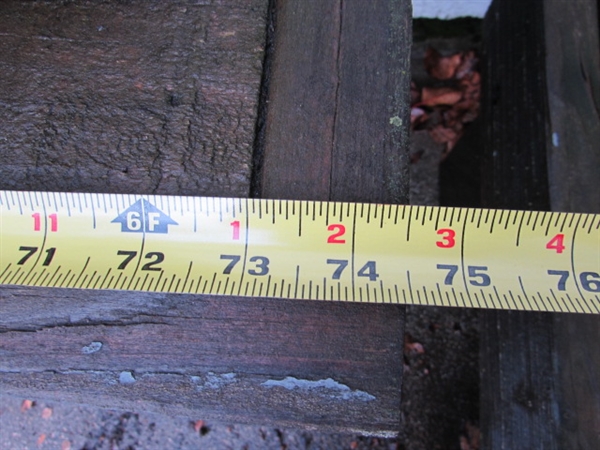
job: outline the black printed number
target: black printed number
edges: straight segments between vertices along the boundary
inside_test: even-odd
[[[267,257],[261,256],[254,256],[248,259],[250,263],[254,263],[254,267],[248,269],[248,274],[256,276],[266,276],[269,272],[269,265],[270,261]],[[241,259],[241,255],[220,255],[220,259],[230,261],[224,269],[223,274],[229,275]]]
[[[452,285],[453,283],[454,276],[455,276],[458,270],[458,266],[456,265],[437,264],[437,269],[444,270],[448,270],[448,272],[445,278],[444,283],[446,285]]]
[[[600,292],[600,274],[593,272],[582,272],[579,276],[579,280],[583,289],[589,292]],[[558,291],[566,291],[566,284],[570,274],[568,271],[554,270],[547,270],[548,275],[559,276],[557,287]]]
[[[491,285],[491,280],[489,276],[486,272],[488,270],[488,266],[467,266],[467,274],[469,278],[469,283],[474,286],[483,287]],[[454,278],[458,271],[458,265],[437,264],[437,269],[442,270],[447,270],[448,272],[444,280],[444,285],[452,285]]]
[[[375,261],[369,261],[357,272],[357,276],[361,277],[365,277],[369,278],[370,281],[376,281],[379,276],[379,275],[376,271],[376,265]]]
[[[593,272],[582,272],[580,275],[580,281],[582,286],[584,290],[591,292],[600,292],[600,274]]]
[[[225,268],[223,272],[223,274],[231,274],[232,269],[234,268],[236,264],[240,261],[241,257],[240,255],[220,255],[220,259],[225,260],[230,260],[230,262]]]
[[[19,265],[23,265],[38,251],[39,247],[20,246],[18,251],[23,251],[27,253],[16,263]],[[56,252],[56,248],[49,248],[44,252],[46,252],[46,256],[42,264],[44,266],[49,266]]]
[[[369,278],[370,281],[376,281],[379,276],[376,269],[376,261],[368,261],[362,268],[357,271],[357,276]],[[327,259],[327,264],[337,266],[334,271],[332,275],[332,280],[339,280],[341,277],[343,272],[350,262],[347,260]]]
[[[489,275],[483,272],[488,270],[488,266],[468,266],[468,276],[472,279],[468,281],[472,284],[470,285],[483,287],[484,286],[490,286],[491,282]]]
[[[336,265],[337,265],[337,267],[334,271],[332,278],[334,280],[339,280],[344,270],[347,266],[348,264],[348,260],[327,259],[327,264]]]
[[[165,257],[163,252],[148,252],[143,258],[150,260],[142,266],[141,270],[146,271],[159,271],[162,269],[159,267],[155,267],[159,264],[164,261]],[[118,269],[123,271],[133,259],[137,256],[138,252],[136,251],[132,251],[118,250],[116,255],[122,256],[126,256],[124,260],[119,264]]]
[[[126,255],[126,257],[121,263],[118,267],[119,270],[124,270],[132,259],[134,259],[137,254],[137,251],[128,251],[118,250],[117,255],[121,256]]]
[[[270,261],[267,257],[261,256],[254,256],[249,259],[250,262],[256,263],[256,267],[247,271],[251,275],[259,276],[263,276],[268,274],[269,270],[268,266]]]
[[[566,283],[568,279],[569,275],[568,271],[553,270],[549,270],[546,272],[550,275],[560,276],[559,277],[557,288],[560,291],[565,291],[566,289]]]
[[[142,266],[141,270],[146,271],[158,271],[162,270],[158,267],[154,267],[158,264],[164,261],[164,254],[161,252],[150,252],[145,255],[145,259],[149,259],[152,260]]]

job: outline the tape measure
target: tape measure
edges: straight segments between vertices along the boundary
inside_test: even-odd
[[[287,298],[302,299],[588,313],[600,313],[600,215],[584,214],[329,202],[169,196],[0,191],[0,284],[13,285]]]

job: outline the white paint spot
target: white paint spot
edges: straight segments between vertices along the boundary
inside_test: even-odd
[[[428,18],[449,19],[468,16],[475,17],[484,17],[492,0],[413,0],[413,17],[418,18],[423,17]]]
[[[119,376],[119,382],[122,384],[132,384],[136,381],[131,371],[122,371]]]
[[[396,116],[389,118],[389,123],[394,126],[397,127],[401,127],[403,123],[403,121],[400,117]]]
[[[559,141],[559,137],[558,133],[554,132],[553,134],[552,132],[552,142],[554,147],[558,147],[560,142]]]
[[[100,351],[103,345],[102,342],[94,341],[89,344],[89,345],[82,347],[82,349],[81,350],[83,354],[92,354],[97,352]]]
[[[212,389],[214,390],[219,389],[224,386],[236,382],[236,374],[234,373],[216,374],[212,372],[208,372],[204,377],[196,376],[191,376],[190,378],[193,383],[198,385],[196,390]]]
[[[294,377],[287,377],[282,380],[268,380],[261,385],[269,388],[274,387],[282,387],[289,390],[299,389],[304,390],[315,390],[326,395],[331,398],[346,400],[354,400],[371,401],[376,399],[376,397],[363,391],[357,390],[352,390],[346,385],[340,383],[330,378],[315,381],[298,379]]]

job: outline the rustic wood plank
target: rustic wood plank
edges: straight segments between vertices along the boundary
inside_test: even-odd
[[[241,298],[229,301],[222,298],[173,295],[147,295],[113,292],[99,292],[92,295],[76,290],[53,291],[51,298],[46,289],[3,288],[2,340],[0,346],[0,382],[3,392],[96,404],[106,407],[135,408],[205,417],[216,420],[258,423],[267,422],[286,426],[372,433],[377,429],[373,422],[389,427],[398,419],[387,404],[397,397],[398,382],[382,386],[380,379],[397,380],[396,367],[388,362],[390,351],[401,345],[402,316],[390,317],[387,309],[360,305]],[[320,387],[310,383],[329,379]]]
[[[600,140],[600,40],[598,30],[598,2],[593,0],[577,0],[566,3],[559,0],[552,0],[544,3],[545,31],[546,47],[551,50],[547,57],[546,74],[549,109],[549,132],[547,136],[547,146],[549,158],[550,192],[553,210],[600,213],[600,183],[597,170],[600,166],[600,152],[597,147]]]
[[[581,211],[600,214],[600,178],[597,171],[600,166],[600,57],[600,4],[593,0],[579,0],[567,3],[556,0],[544,2],[545,33],[546,45],[553,50],[548,54],[546,74],[548,91],[550,135],[547,140],[549,161],[551,209],[559,211]],[[554,346],[558,375],[558,390],[561,424],[558,448],[596,449],[600,442],[600,350],[597,344],[600,340],[600,317],[594,316],[576,317],[556,315],[554,319]]]
[[[396,434],[399,428],[399,399],[402,365],[403,308],[387,305],[381,306],[199,296],[14,288],[3,287],[0,323],[0,388],[11,393],[85,402],[108,407],[136,408],[182,414],[201,414],[202,418],[245,423],[270,423],[301,428],[359,432],[382,435]],[[44,116],[44,125],[65,131],[50,147],[43,141],[21,141],[20,146],[32,145],[38,162],[27,155],[23,163],[8,155],[22,147],[1,141],[7,169],[4,188],[238,195],[249,192],[249,149],[254,136],[243,131],[256,120],[256,110],[245,109],[258,98],[259,58],[264,42],[266,1],[232,1],[152,3],[149,13],[139,9],[148,2],[67,4],[82,21],[69,21],[70,36],[78,36],[88,24],[84,18],[104,18],[112,6],[123,13],[115,15],[116,29],[156,35],[164,25],[167,33],[184,25],[220,24],[223,15],[250,19],[239,26],[253,29],[239,37],[237,26],[213,29],[216,36],[199,55],[187,54],[174,72],[181,86],[205,89],[215,95],[208,104],[187,103],[189,97],[154,92],[156,103],[136,105],[137,87],[126,89],[128,72],[120,79],[112,72],[90,71],[99,86],[109,85],[111,77],[117,77],[113,95],[94,95],[91,81],[83,75],[80,82],[51,87],[85,92],[86,106],[73,115]],[[396,44],[390,54],[406,56],[382,80],[400,73],[392,102],[386,104],[400,120],[408,115],[408,57],[410,29],[410,3],[394,0],[378,10],[369,24],[384,45]],[[341,14],[338,8],[329,17],[319,12],[321,2],[313,2],[313,16],[278,16],[275,37],[275,57],[288,30],[301,29],[306,39]],[[402,174],[406,147],[397,121],[375,122],[376,132],[395,144],[399,156],[393,174]],[[55,4],[9,2],[12,9],[24,8],[40,22],[66,14]],[[284,190],[294,179],[288,174],[268,196],[296,198],[306,195],[302,186]],[[5,69],[20,70],[24,61],[39,64],[38,57],[54,71],[61,65],[32,52],[12,66],[5,61]],[[137,171],[127,179],[106,170],[107,165],[130,160]],[[397,195],[379,198],[382,187],[364,182],[362,189],[373,193],[371,200],[405,199],[406,191],[392,190]],[[171,69],[170,59],[150,58],[139,64],[151,64],[155,75]],[[268,102],[296,107],[281,90],[270,89]],[[117,147],[118,137],[126,134],[129,121],[138,143]],[[14,135],[31,130],[17,113],[11,123]],[[156,111],[171,120],[165,132],[163,121],[147,123]],[[107,55],[97,50],[86,61],[92,68]],[[263,176],[276,176],[288,166],[264,167]],[[187,113],[175,117],[159,111],[186,106]],[[323,42],[313,40],[315,50],[338,44],[319,35]],[[177,39],[164,43],[162,52],[177,53]],[[109,111],[133,103],[115,122]],[[300,177],[315,180],[313,169],[301,165]],[[31,29],[24,26],[12,30],[25,42]],[[377,153],[365,171],[382,170]],[[303,132],[317,143],[320,131],[307,127]],[[61,53],[81,44],[76,40],[64,40]],[[2,107],[24,109],[6,95]],[[355,60],[345,70],[361,70],[364,60]],[[175,130],[189,130],[191,122],[193,134],[189,141]],[[181,24],[179,14],[184,9],[194,17]],[[152,147],[142,143],[142,130],[152,138]],[[328,186],[311,198],[328,198]],[[244,47],[243,36],[256,38],[252,46]],[[145,160],[148,150],[164,160]],[[193,170],[180,170],[180,161],[192,164]],[[23,89],[32,89],[26,76],[21,78]],[[293,124],[283,120],[283,134]],[[94,146],[110,155],[85,149]],[[266,127],[266,141],[275,129]],[[294,148],[279,147],[290,155]],[[392,180],[402,187],[406,179]],[[63,145],[73,151],[58,152]],[[184,29],[179,39],[188,38]],[[32,170],[26,178],[21,171]]]
[[[482,201],[484,206],[495,208],[549,210],[548,181],[546,165],[546,90],[544,74],[543,4],[539,1],[518,5],[513,2],[496,0],[492,3],[484,21],[484,47],[482,116],[484,124],[483,141]],[[480,416],[483,438],[482,447],[488,449],[514,448],[519,449],[532,448],[557,449],[556,437],[557,419],[554,415],[557,400],[552,359],[552,317],[548,314],[527,312],[481,311],[480,360],[481,385],[480,402]]]
[[[525,449],[529,448],[550,449],[559,449],[556,432],[560,422],[556,414],[557,399],[555,374],[553,363],[553,334],[552,330],[553,318],[550,314],[512,311],[508,312],[482,311],[480,318],[481,329],[480,344],[480,406],[480,418],[483,438],[482,449]]]
[[[265,197],[282,196],[288,198],[399,203],[406,202],[408,186],[406,145],[408,141],[407,113],[409,51],[407,44],[410,40],[410,6],[404,1],[369,2],[323,2],[277,3],[277,21],[291,24],[278,36],[269,90],[273,94],[267,111],[266,136],[262,160],[261,193]],[[310,20],[295,24],[293,17],[314,17],[318,22],[313,26]]]
[[[594,92],[598,87],[598,31],[596,1],[561,2],[557,1],[517,4],[496,0],[485,19],[485,41],[487,48],[487,72],[484,76],[484,118],[487,127],[485,142],[487,164],[483,179],[487,181],[484,200],[491,207],[568,211],[600,212],[598,166],[600,151],[598,144],[598,95]],[[574,448],[588,449],[597,448],[600,434],[600,352],[597,345],[600,322],[599,317],[536,313],[484,312],[482,316],[481,355],[481,414],[484,448],[536,448],[551,449]]]
[[[266,131],[258,180],[260,196],[305,199],[398,203],[407,201],[408,189],[407,163],[408,138],[407,131],[409,104],[409,47],[402,45],[410,40],[410,5],[406,2],[379,2],[366,5],[360,2],[291,2],[277,1],[275,48],[269,85],[269,102],[265,125]],[[374,383],[396,387],[396,392],[390,395],[384,416],[392,416],[400,426],[400,388],[402,369],[402,348],[399,339],[404,333],[400,325],[388,338],[383,363],[390,372],[370,375]],[[366,313],[387,315],[392,322],[403,323],[404,308],[388,305],[372,305]],[[350,315],[363,313],[351,306],[344,313]]]
[[[482,110],[485,126],[484,133],[485,151],[483,155],[482,199],[484,207],[548,210],[550,206],[549,202],[546,145],[547,133],[546,115],[547,111],[544,54],[545,50],[542,1],[532,1],[522,5],[511,1],[497,0],[491,4],[484,22],[484,54],[485,62],[482,66],[482,79],[487,85],[483,91]]]
[[[84,191],[246,196],[251,172],[252,149],[263,54],[266,0],[94,2],[34,2],[10,0],[0,3],[0,111],[3,121],[0,137],[0,188],[7,189],[79,190]]]

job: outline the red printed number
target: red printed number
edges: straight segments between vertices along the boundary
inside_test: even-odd
[[[456,232],[452,229],[447,228],[445,229],[441,229],[437,230],[437,234],[442,236],[442,240],[435,243],[440,248],[450,248],[454,247],[456,243],[455,240]]]
[[[50,231],[53,232],[57,232],[58,230],[58,217],[56,213],[55,213],[48,215],[48,218],[50,222]],[[41,229],[41,218],[40,213],[33,213],[32,216],[34,220],[34,231],[40,231]]]
[[[41,222],[40,213],[33,213],[32,216],[34,220],[34,231],[40,231],[41,229]]]
[[[341,224],[332,224],[327,227],[328,231],[336,231],[327,238],[327,243],[339,244],[345,244],[347,240],[340,238],[345,234],[346,230],[345,226]]]
[[[565,248],[564,241],[564,234],[558,234],[555,236],[547,243],[546,248],[551,250],[555,250],[559,254],[563,252]]]
[[[233,240],[239,240],[240,238],[240,222],[238,221],[234,221],[230,224],[233,228]]]

